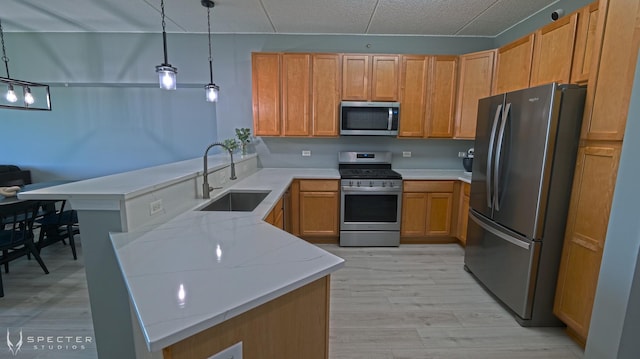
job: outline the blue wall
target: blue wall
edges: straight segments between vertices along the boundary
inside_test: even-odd
[[[456,54],[492,48],[494,39],[408,36],[268,35],[213,35],[214,80],[221,88],[221,99],[216,105],[205,102],[202,87],[208,80],[207,36],[200,34],[168,34],[169,62],[178,68],[178,91],[168,92],[158,90],[154,67],[162,61],[162,44],[160,34],[30,33],[7,33],[6,38],[11,74],[15,78],[51,84],[53,111],[47,114],[0,109],[0,122],[8,135],[0,142],[0,164],[15,164],[33,171],[34,180],[88,178],[201,156],[208,143],[234,136],[235,127],[252,127],[251,84],[251,51],[371,52],[392,53]],[[265,139],[254,147],[274,166],[335,166],[335,156],[312,157],[314,161],[303,161],[299,151],[299,139],[277,139]],[[425,145],[417,150],[449,160],[443,162],[447,168],[461,168],[456,153],[470,147],[469,141],[420,140]],[[320,153],[317,147],[342,149],[350,147],[351,139],[340,138],[327,140],[311,139],[313,153]],[[385,148],[397,152],[416,145],[406,146],[402,140],[385,141]],[[427,166],[416,156],[408,165]],[[288,158],[283,163],[277,158]]]

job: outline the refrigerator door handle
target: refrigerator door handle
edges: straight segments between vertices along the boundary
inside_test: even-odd
[[[470,211],[469,216],[473,221],[483,229],[504,240],[510,243],[527,250],[530,250],[531,244],[524,242],[513,237],[485,223],[472,212],[474,211]]]
[[[502,117],[502,122],[500,127],[499,136],[498,135],[499,141],[497,145],[496,150],[494,169],[494,200],[495,210],[498,211],[500,210],[500,200],[499,196],[500,180],[499,174],[500,170],[501,154],[504,141],[504,136],[505,128],[509,118],[509,114],[511,106],[511,103],[508,103],[505,108]]]
[[[491,176],[493,160],[493,152],[496,134],[498,123],[500,119],[502,111],[502,103],[497,108],[495,114],[493,122],[492,127],[489,144],[488,154],[487,159],[487,170],[486,190],[487,206],[492,209],[493,203],[493,196],[491,190],[492,180]]]

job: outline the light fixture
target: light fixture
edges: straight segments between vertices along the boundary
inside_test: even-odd
[[[0,108],[29,110],[51,110],[50,94],[48,85],[18,80],[11,78],[8,65],[9,59],[6,55],[6,51],[4,38],[4,34],[1,19],[0,21],[0,41],[2,49],[2,60],[4,63],[7,77],[0,77],[0,84],[6,84],[8,90],[3,97],[0,97]],[[22,89],[22,101],[18,101],[19,98],[15,88]],[[40,98],[40,101],[36,101],[36,97]],[[31,89],[38,95],[35,96]],[[0,86],[0,90],[5,86]]]
[[[160,65],[156,66],[156,72],[159,76],[159,84],[161,89],[170,90],[176,90],[176,80],[177,68],[172,66],[168,63],[167,48],[166,33],[165,28],[166,26],[165,19],[164,0],[161,0],[162,33],[163,37],[164,62]]]
[[[208,37],[209,62],[210,82],[205,87],[206,102],[217,102],[219,94],[219,87],[213,81],[212,59],[211,40],[211,32],[210,11],[215,5],[214,1],[210,0],[201,0],[202,5],[207,8],[207,15]]]

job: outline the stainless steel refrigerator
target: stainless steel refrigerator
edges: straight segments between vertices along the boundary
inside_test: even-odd
[[[465,269],[474,275],[493,296],[510,309],[522,326],[547,326],[560,325],[552,310],[578,143],[586,89],[575,85],[560,85],[553,83],[541,86],[494,96],[479,100],[477,126],[470,198],[469,220],[465,256]]]

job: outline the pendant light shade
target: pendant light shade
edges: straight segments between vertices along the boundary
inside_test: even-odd
[[[168,63],[167,47],[166,32],[165,13],[164,6],[164,0],[161,0],[161,8],[162,28],[163,44],[164,58],[164,62],[156,67],[156,72],[158,75],[160,88],[167,90],[175,90],[177,81],[176,77],[177,73],[177,68]]]
[[[211,39],[211,30],[210,11],[215,5],[214,1],[208,0],[201,0],[202,5],[207,8],[207,20],[208,32],[209,68],[210,79],[209,83],[205,87],[206,102],[217,102],[219,95],[219,86],[214,83],[213,80],[212,52]]]

